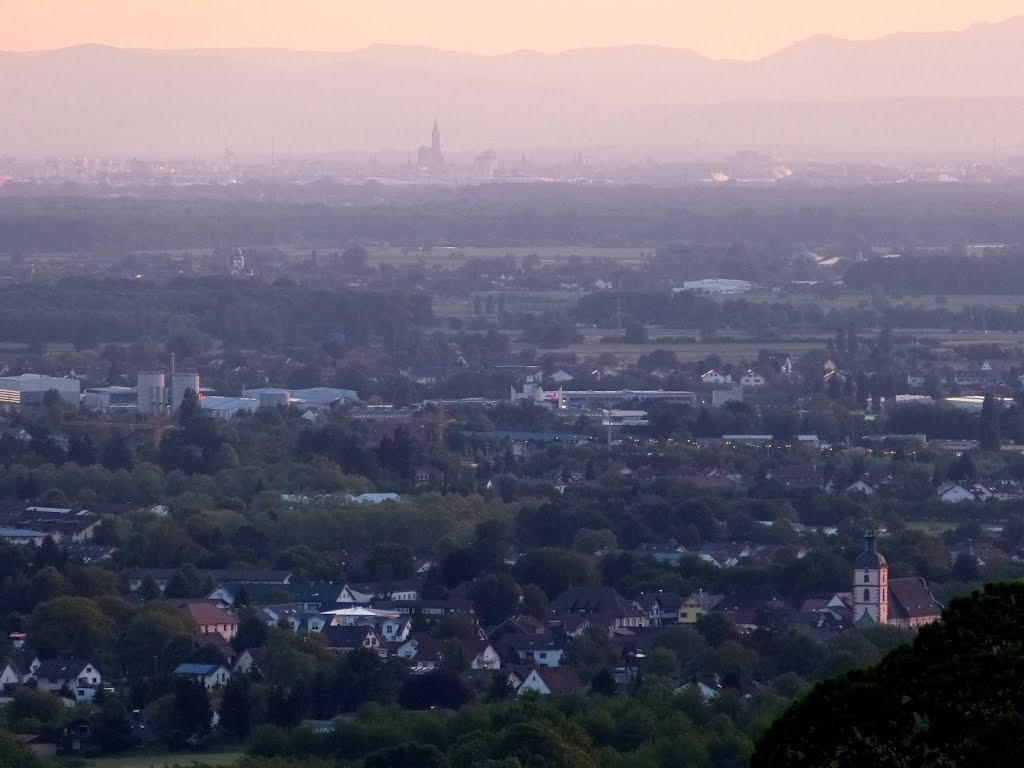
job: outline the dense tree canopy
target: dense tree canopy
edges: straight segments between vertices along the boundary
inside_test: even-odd
[[[896,649],[875,667],[854,671],[819,684],[772,726],[758,745],[753,768],[769,768],[798,765],[837,768],[845,766],[942,766],[1019,765],[1024,757],[1018,736],[1024,721],[1024,649],[1020,629],[1024,621],[1024,585],[1017,583],[988,584],[983,591],[952,600],[942,622],[923,628],[912,645]]]

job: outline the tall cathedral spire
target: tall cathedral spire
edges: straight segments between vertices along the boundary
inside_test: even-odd
[[[432,132],[432,142],[431,146],[434,164],[441,165],[443,162],[443,156],[441,144],[441,137],[438,122],[435,115]]]

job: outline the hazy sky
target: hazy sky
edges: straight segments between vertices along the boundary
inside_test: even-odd
[[[864,40],[897,31],[932,31],[962,28],[978,22],[1002,20],[1024,11],[1022,0],[703,0],[385,0],[0,0],[0,49],[17,50],[48,49],[84,43],[100,43],[124,47],[176,48],[265,46],[336,51],[353,49],[376,43],[427,45],[446,49],[493,53],[526,48],[548,51],[577,47],[644,43],[691,48],[715,57],[756,58],[819,32]]]

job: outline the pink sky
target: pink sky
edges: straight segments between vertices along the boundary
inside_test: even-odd
[[[899,31],[918,32],[960,29],[975,23],[1002,20],[1024,11],[1021,0],[866,0],[855,2],[828,0],[518,0],[195,0],[0,0],[0,50],[50,49],[85,43],[100,43],[122,47],[185,48],[265,46],[328,51],[352,50],[376,43],[426,46],[492,54],[523,48],[550,51],[589,46],[651,44],[690,48],[714,57],[757,58],[816,33],[863,40]]]

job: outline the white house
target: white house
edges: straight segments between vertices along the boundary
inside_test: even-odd
[[[874,487],[862,479],[860,479],[846,487],[846,491],[850,493],[861,493],[867,496],[874,495],[876,491]]]
[[[490,644],[483,640],[477,641],[467,641],[463,645],[467,656],[471,656],[470,663],[470,668],[474,670],[499,670],[501,666],[500,656]]]
[[[705,384],[725,384],[732,383],[732,378],[731,374],[722,374],[713,369],[702,374],[701,378],[701,382]]]
[[[254,649],[246,649],[241,652],[236,659],[231,670],[235,674],[248,674],[255,671],[260,671],[261,665],[265,660],[266,654],[265,649],[259,648]]]
[[[417,584],[403,583],[388,584],[382,583],[372,584],[361,584],[347,583],[340,592],[337,602],[345,604],[368,605],[378,596],[386,596],[389,600],[400,601],[414,601],[419,599],[419,590]]]
[[[174,669],[174,675],[189,677],[203,684],[208,691],[220,686],[224,686],[230,681],[231,673],[226,666],[219,664],[183,663]]]
[[[20,684],[23,680],[23,676],[19,670],[10,662],[6,662],[0,670],[0,691],[9,686]]]
[[[375,624],[375,628],[379,635],[387,642],[405,642],[408,638],[412,629],[412,622],[410,618],[406,616],[401,616],[381,619]]]
[[[565,371],[560,369],[548,377],[557,384],[563,384],[572,381],[574,377]]]
[[[970,490],[958,483],[945,483],[937,489],[937,494],[942,501],[948,503],[957,503],[976,500],[975,494]]]
[[[90,662],[72,659],[70,660],[54,660],[42,662],[25,680],[34,679],[38,689],[56,693],[66,689],[71,691],[77,701],[92,699],[102,684],[102,677],[98,668]]]
[[[534,692],[544,695],[555,695],[569,693],[583,689],[582,682],[576,672],[570,667],[560,667],[556,668],[544,667],[533,669],[519,687],[517,695]]]
[[[740,385],[747,387],[758,387],[763,386],[766,382],[765,378],[759,374],[749,369],[740,379]]]
[[[520,663],[538,667],[560,667],[567,642],[549,632],[545,632],[538,635],[521,635],[510,637],[505,641],[509,649],[516,653]]]

